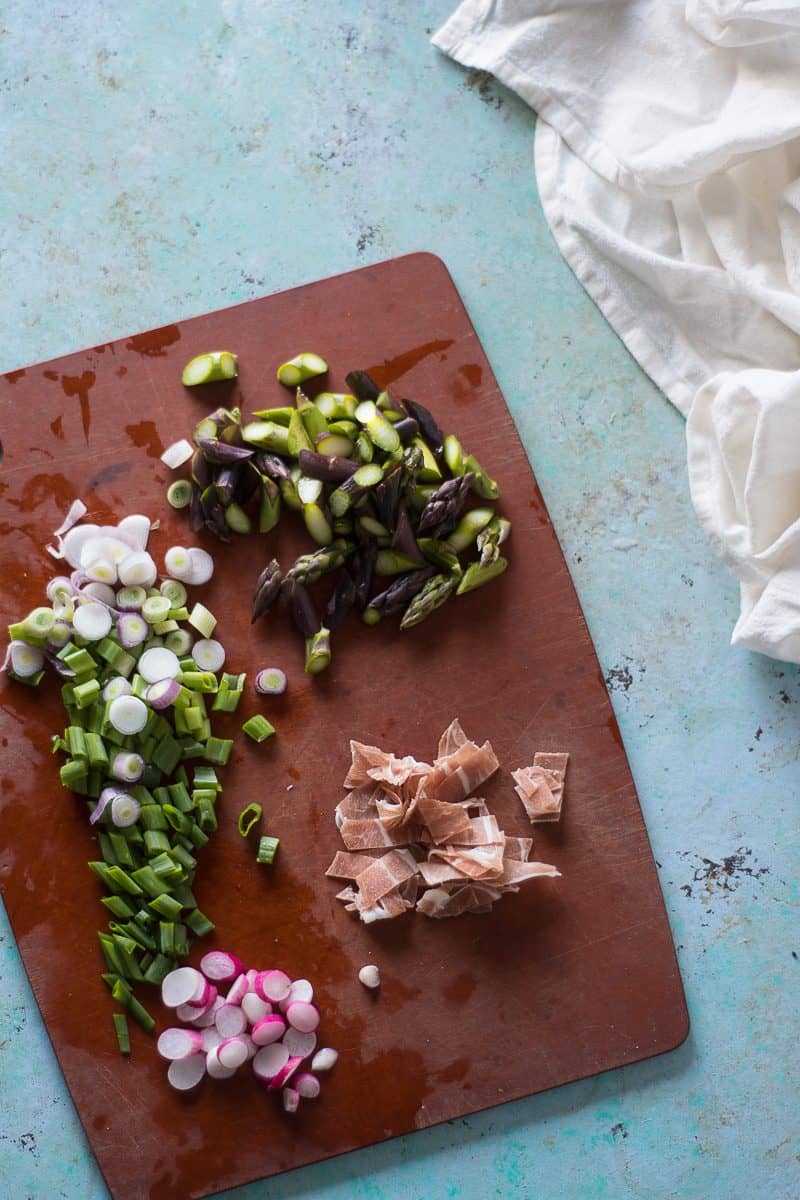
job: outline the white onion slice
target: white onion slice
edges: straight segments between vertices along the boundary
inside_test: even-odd
[[[225,650],[221,643],[215,639],[203,638],[195,642],[191,650],[191,655],[200,671],[218,672],[225,664]]]
[[[132,695],[124,695],[116,698],[110,703],[108,711],[108,719],[117,731],[125,735],[131,735],[141,732],[147,723],[149,710],[142,700]]]
[[[184,580],[193,586],[201,586],[210,581],[214,573],[214,561],[211,555],[203,549],[198,547],[194,547],[188,550],[189,558],[189,576]]]
[[[184,439],[180,439],[167,447],[160,457],[162,462],[171,469],[175,470],[186,462],[191,459],[194,453],[194,448],[188,440]]]
[[[156,583],[157,573],[156,563],[147,551],[139,550],[130,553],[118,566],[118,575],[120,583],[127,587],[140,586],[146,588],[152,587]]]
[[[99,641],[109,634],[112,623],[111,613],[101,604],[94,601],[78,606],[73,617],[73,627],[76,633],[88,641]]]
[[[174,652],[164,647],[155,647],[145,651],[138,661],[137,670],[145,681],[152,684],[162,680],[170,678],[174,679],[180,672],[180,662]]]

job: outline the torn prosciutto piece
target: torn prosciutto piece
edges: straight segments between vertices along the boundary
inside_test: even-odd
[[[360,905],[369,910],[392,892],[398,893],[399,886],[417,874],[417,864],[409,851],[391,851],[380,858],[372,861],[364,871],[359,874],[356,880]]]
[[[435,848],[430,851],[429,859],[438,859],[451,865],[470,878],[490,881],[499,878],[503,872],[503,842],[492,845],[468,846],[449,846],[445,849]]]
[[[442,801],[451,803],[461,801],[489,778],[499,768],[499,762],[489,742],[485,742],[480,748],[472,741],[467,741],[451,754],[436,760],[433,769],[424,779],[422,788],[426,794]]]
[[[414,840],[411,831],[404,829],[387,829],[377,816],[364,819],[345,819],[339,829],[347,850],[372,850],[398,846],[407,846]]]
[[[460,724],[458,718],[455,718],[442,735],[439,742],[437,752],[437,759],[444,758],[452,754],[465,744],[468,740]]]
[[[376,859],[369,855],[338,851],[325,873],[327,877],[345,880],[356,880]]]
[[[516,791],[520,798],[531,822],[558,821],[560,817],[568,755],[560,753],[535,753],[533,764],[512,772]]]
[[[521,862],[508,859],[504,859],[502,874],[498,882],[504,886],[515,885],[530,878],[541,877],[560,877],[560,873],[554,866],[539,862]]]

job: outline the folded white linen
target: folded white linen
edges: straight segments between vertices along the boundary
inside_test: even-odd
[[[434,38],[436,46],[466,65],[490,71],[537,109],[536,174],[544,210],[564,257],[635,357],[686,417],[690,487],[700,521],[741,584],[741,613],[732,640],[776,657],[800,661],[800,507],[800,468],[789,468],[800,457],[800,3],[751,0],[466,0]]]

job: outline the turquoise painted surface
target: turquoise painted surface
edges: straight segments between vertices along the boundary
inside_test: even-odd
[[[508,92],[438,56],[427,39],[450,11],[451,0],[404,5],[340,0],[337,4],[227,0],[165,5],[6,0],[0,18],[2,117],[0,371],[400,253],[427,248],[441,255],[454,275],[513,410],[566,552],[612,693],[658,862],[694,1024],[687,1044],[665,1057],[241,1190],[236,1200],[358,1200],[480,1198],[795,1200],[800,1194],[797,1104],[798,885],[798,671],[729,649],[728,638],[737,608],[734,587],[697,528],[687,497],[681,420],[640,373],[560,260],[540,211],[532,168],[533,115]],[[52,1055],[4,916],[0,921],[0,1197],[100,1200],[106,1193]]]

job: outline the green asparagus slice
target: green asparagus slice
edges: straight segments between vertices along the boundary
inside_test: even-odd
[[[329,364],[320,356],[313,353],[301,353],[290,360],[280,365],[277,371],[277,378],[279,382],[290,388],[295,388],[304,382],[327,372]]]
[[[499,554],[500,547],[509,536],[511,529],[511,522],[505,518],[495,516],[479,534],[476,541],[477,548],[480,553],[480,564],[484,566],[491,562],[495,561]]]
[[[507,569],[508,563],[504,557],[500,556],[483,566],[480,562],[470,564],[457,587],[457,594],[463,594],[487,583],[501,574]]]
[[[425,586],[411,601],[406,609],[400,624],[401,630],[406,630],[420,623],[445,602],[455,591],[459,584],[457,576],[449,574],[438,574],[429,580]]]

